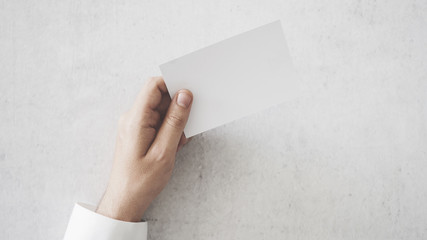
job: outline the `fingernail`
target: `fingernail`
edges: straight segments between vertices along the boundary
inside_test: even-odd
[[[184,92],[180,92],[178,95],[177,100],[177,104],[182,107],[187,108],[190,104],[191,100],[191,96],[188,94]]]

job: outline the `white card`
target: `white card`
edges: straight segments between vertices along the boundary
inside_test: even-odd
[[[296,73],[292,64],[280,21],[276,21],[222,41],[161,65],[160,69],[171,96],[175,94],[179,89],[186,88],[192,91],[194,98],[191,113],[184,132],[189,137],[251,114],[290,99],[293,89],[297,81]]]

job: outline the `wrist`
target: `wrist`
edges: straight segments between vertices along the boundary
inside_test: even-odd
[[[133,198],[128,196],[121,196],[116,194],[112,194],[107,191],[104,195],[97,208],[96,212],[105,216],[118,220],[129,222],[140,222],[143,215],[149,204],[148,204],[143,201],[141,201],[137,198]]]

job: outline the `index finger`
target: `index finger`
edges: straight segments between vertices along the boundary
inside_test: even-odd
[[[157,106],[159,106],[161,102],[163,94],[168,94],[166,85],[162,77],[152,77],[146,81],[145,85],[139,93],[132,107],[132,111],[137,115],[142,116],[148,110],[156,110]]]

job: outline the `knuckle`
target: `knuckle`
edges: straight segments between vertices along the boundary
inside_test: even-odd
[[[147,80],[148,83],[152,83],[156,81],[156,77],[149,77]]]
[[[166,148],[162,147],[157,147],[153,150],[152,154],[153,153],[152,157],[153,157],[155,161],[160,162],[164,162],[169,160],[169,155],[167,151],[166,152]]]
[[[180,129],[182,128],[184,124],[184,120],[183,117],[180,116],[175,114],[168,114],[165,120],[167,124],[176,129]]]
[[[162,79],[159,77],[149,77],[147,80],[147,85],[157,85],[157,83]]]

